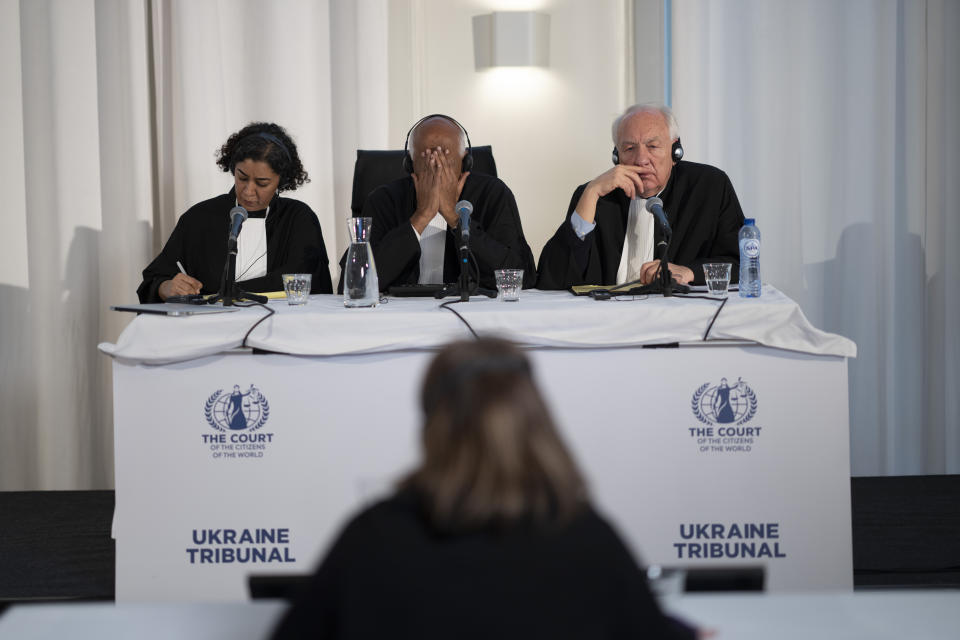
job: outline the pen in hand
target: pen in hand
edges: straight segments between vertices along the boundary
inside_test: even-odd
[[[177,259],[176,264],[181,273],[185,276],[190,280],[196,282],[187,272],[181,262]],[[195,286],[195,289],[191,295],[196,295],[200,294],[201,286],[198,281]]]

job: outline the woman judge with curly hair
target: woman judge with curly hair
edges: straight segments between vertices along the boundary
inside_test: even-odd
[[[217,162],[224,172],[233,174],[234,186],[228,193],[196,204],[181,216],[162,251],[144,270],[142,283],[137,292],[141,302],[160,302],[171,296],[218,292],[227,256],[227,240],[230,228],[230,210],[236,205],[248,210],[249,217],[244,223],[239,236],[235,279],[244,290],[252,292],[278,291],[283,289],[282,273],[312,273],[312,293],[332,293],[325,246],[317,217],[307,205],[297,200],[280,197],[280,192],[294,190],[309,180],[299,157],[295,143],[283,128],[273,123],[252,123],[230,136],[220,150]]]
[[[558,433],[532,377],[529,361],[519,349],[505,340],[487,339],[454,343],[443,349],[429,366],[421,393],[423,459],[393,496],[364,510],[345,526],[308,585],[275,631],[274,638],[519,638],[693,638],[696,631],[663,615],[651,595],[642,571],[613,528],[591,508],[580,472]]]

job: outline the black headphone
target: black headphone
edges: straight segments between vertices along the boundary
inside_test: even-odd
[[[259,138],[275,145],[282,153],[288,163],[287,172],[292,164],[292,157],[286,145],[276,136],[267,132],[256,132],[248,135],[238,141],[238,146],[244,142],[255,138]],[[230,174],[234,173],[235,169],[235,165],[231,160],[230,169]],[[280,181],[283,182],[284,176],[280,174]]]
[[[462,158],[461,171],[464,172],[472,171],[473,165],[472,147],[468,132],[458,121],[451,117],[443,114],[432,114],[423,117],[414,124],[408,131],[405,142],[402,163],[403,168],[406,173],[411,174],[414,172],[414,164],[408,148],[411,134],[420,124],[429,119],[437,117],[447,120],[455,124],[465,134],[467,145],[466,155]]]
[[[267,132],[260,132],[256,135],[263,139],[273,143],[282,151],[285,156],[288,163],[292,163],[292,158],[290,152],[282,141],[277,137]]]
[[[671,157],[674,165],[676,164],[683,158],[684,152],[679,136],[676,141],[673,143],[671,151]],[[618,165],[620,163],[618,150],[616,146],[614,146],[612,154],[612,161],[614,165]]]

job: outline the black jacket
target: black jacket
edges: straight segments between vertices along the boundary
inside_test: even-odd
[[[663,616],[647,587],[645,576],[621,540],[607,522],[589,509],[563,528],[545,528],[529,523],[452,533],[435,530],[414,494],[403,493],[366,509],[346,526],[320,565],[308,587],[275,630],[274,638],[371,639],[375,638],[552,639],[693,638],[694,631]]]
[[[712,166],[682,161],[673,167],[668,184],[660,195],[673,233],[667,261],[688,267],[694,272],[694,284],[704,284],[703,264],[709,262],[732,262],[731,280],[737,282],[739,274],[739,256],[738,233],[745,220],[731,182],[724,172]],[[616,189],[599,199],[596,212],[596,228],[581,241],[568,221],[585,188],[585,183],[575,190],[563,222],[545,246],[540,256],[537,285],[539,289],[563,289],[582,284],[615,285],[624,243],[630,200],[621,189]],[[661,242],[662,234],[658,224],[655,230],[655,243]]]
[[[141,303],[161,301],[157,292],[161,282],[173,278],[179,271],[176,261],[181,261],[187,273],[202,282],[202,293],[215,293],[219,290],[227,254],[227,240],[230,224],[229,212],[235,205],[235,196],[232,188],[229,193],[198,203],[182,215],[161,252],[143,271],[143,281],[137,291]],[[271,204],[271,211],[266,221],[267,251],[267,272],[265,276],[244,281],[241,288],[250,292],[283,291],[282,273],[312,273],[312,293],[332,293],[327,254],[319,222],[313,211],[305,204],[297,200],[275,197]]]
[[[530,248],[524,236],[515,198],[509,188],[499,178],[472,172],[466,179],[460,198],[471,202],[474,207],[470,225],[470,247],[478,263],[481,286],[496,290],[494,270],[504,268],[524,269],[524,287],[532,287],[536,279],[535,262]],[[381,290],[386,290],[392,285],[417,283],[419,278],[420,245],[410,219],[416,209],[416,192],[412,178],[406,177],[376,188],[367,198],[361,215],[372,218],[371,241]],[[443,283],[456,283],[459,273],[456,231],[448,230],[444,258]]]

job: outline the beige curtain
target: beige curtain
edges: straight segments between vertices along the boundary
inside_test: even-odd
[[[688,158],[720,166],[730,174],[747,216],[755,216],[763,234],[762,275],[799,302],[814,325],[855,339],[860,356],[850,362],[851,465],[855,475],[960,473],[960,303],[958,247],[960,243],[960,128],[957,117],[960,112],[960,3],[948,0],[862,0],[843,2],[828,0],[672,0],[673,98]]]
[[[225,192],[232,183],[214,164],[214,153],[230,133],[253,120],[272,120],[285,126],[294,137],[312,181],[295,195],[315,209],[322,225],[334,275],[344,240],[338,237],[336,220],[348,214],[352,156],[332,153],[336,129],[339,149],[355,149],[362,137],[369,146],[386,147],[386,109],[358,111],[357,104],[369,96],[350,71],[335,78],[332,69],[348,59],[357,73],[386,74],[385,47],[359,47],[357,42],[386,40],[387,0],[284,0],[267,3],[256,0],[0,0],[0,135],[5,144],[0,164],[8,200],[0,210],[4,249],[0,259],[0,490],[111,488],[113,450],[111,364],[95,350],[100,341],[114,341],[131,317],[107,309],[112,304],[134,302],[141,271],[167,238],[179,215],[195,202]],[[340,112],[365,115],[334,126],[334,95]],[[340,30],[331,38],[332,20]],[[157,397],[157,404],[176,400]]]

